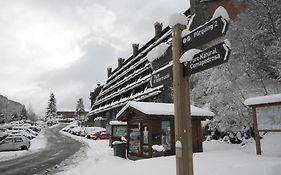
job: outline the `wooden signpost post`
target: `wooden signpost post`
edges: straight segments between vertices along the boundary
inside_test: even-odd
[[[173,62],[173,75],[174,97],[175,119],[175,131],[176,153],[176,167],[177,175],[193,175],[193,160],[192,137],[192,129],[190,109],[190,100],[189,79],[190,75],[207,69],[223,63],[227,62],[230,54],[230,44],[228,40],[218,44],[199,53],[193,56],[192,60],[181,65],[180,60],[179,60],[183,52],[211,41],[225,34],[229,23],[221,16],[220,16],[199,27],[183,38],[181,36],[183,30],[185,26],[178,24],[172,28],[172,40]]]
[[[166,51],[161,57],[151,61],[151,64],[154,71],[152,74],[151,83],[153,87],[165,84],[173,80],[174,97],[175,125],[176,160],[177,175],[193,175],[193,160],[192,137],[192,129],[190,107],[190,100],[189,79],[190,75],[194,74],[224,63],[228,61],[231,49],[230,47],[230,43],[227,39],[216,45],[206,49],[194,55],[190,56],[189,61],[182,63],[180,62],[180,58],[184,52],[207,43],[226,34],[229,23],[223,16],[218,16],[187,34],[186,36],[182,37],[182,32],[186,27],[187,25],[177,24],[172,27],[172,48],[168,47]]]

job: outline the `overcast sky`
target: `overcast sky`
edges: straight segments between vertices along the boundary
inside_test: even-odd
[[[187,6],[188,0],[79,0],[0,0],[0,94],[26,105],[27,109],[30,105],[36,113],[40,115],[44,115],[51,92],[55,94],[58,109],[75,109],[78,98],[82,97],[86,108],[90,107],[89,92],[95,88],[97,83],[103,84],[106,81],[107,67],[111,67],[116,68],[118,57],[128,58],[132,52],[131,43],[138,43],[142,45],[155,34],[153,26],[155,21],[163,22],[166,27],[169,17],[172,13],[185,11]]]

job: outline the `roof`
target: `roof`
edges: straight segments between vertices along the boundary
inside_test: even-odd
[[[117,113],[116,117],[117,119],[130,107],[132,107],[147,115],[174,115],[174,104],[168,103],[162,103],[144,102],[137,102],[132,101],[128,102],[126,106],[125,106]],[[214,115],[214,113],[210,111],[200,108],[191,105],[191,116],[206,117],[213,117]]]
[[[244,101],[244,104],[248,106],[251,106],[263,104],[268,104],[281,102],[281,94],[276,94],[272,95],[262,96],[257,97],[249,98]]]

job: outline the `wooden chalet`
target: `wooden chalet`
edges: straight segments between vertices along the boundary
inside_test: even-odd
[[[127,142],[128,140],[127,149],[128,157],[132,159],[147,158],[158,156],[159,152],[153,150],[153,145],[162,145],[165,150],[162,155],[175,155],[175,145],[174,112],[174,105],[169,103],[136,102],[128,102],[126,106],[121,109],[117,115],[117,119],[123,121],[127,121]],[[215,114],[211,112],[191,105],[192,126],[193,144],[193,152],[203,152],[202,140],[203,136],[202,134],[201,121],[208,119],[211,119]]]

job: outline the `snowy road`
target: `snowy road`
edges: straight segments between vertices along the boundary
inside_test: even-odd
[[[58,125],[58,126],[46,129],[47,145],[45,149],[39,152],[22,157],[8,161],[4,161],[0,163],[0,175],[24,175],[45,174],[49,174],[53,170],[57,168],[62,161],[68,158],[79,150],[83,145],[79,142],[66,136],[62,134],[58,131],[66,125]]]

